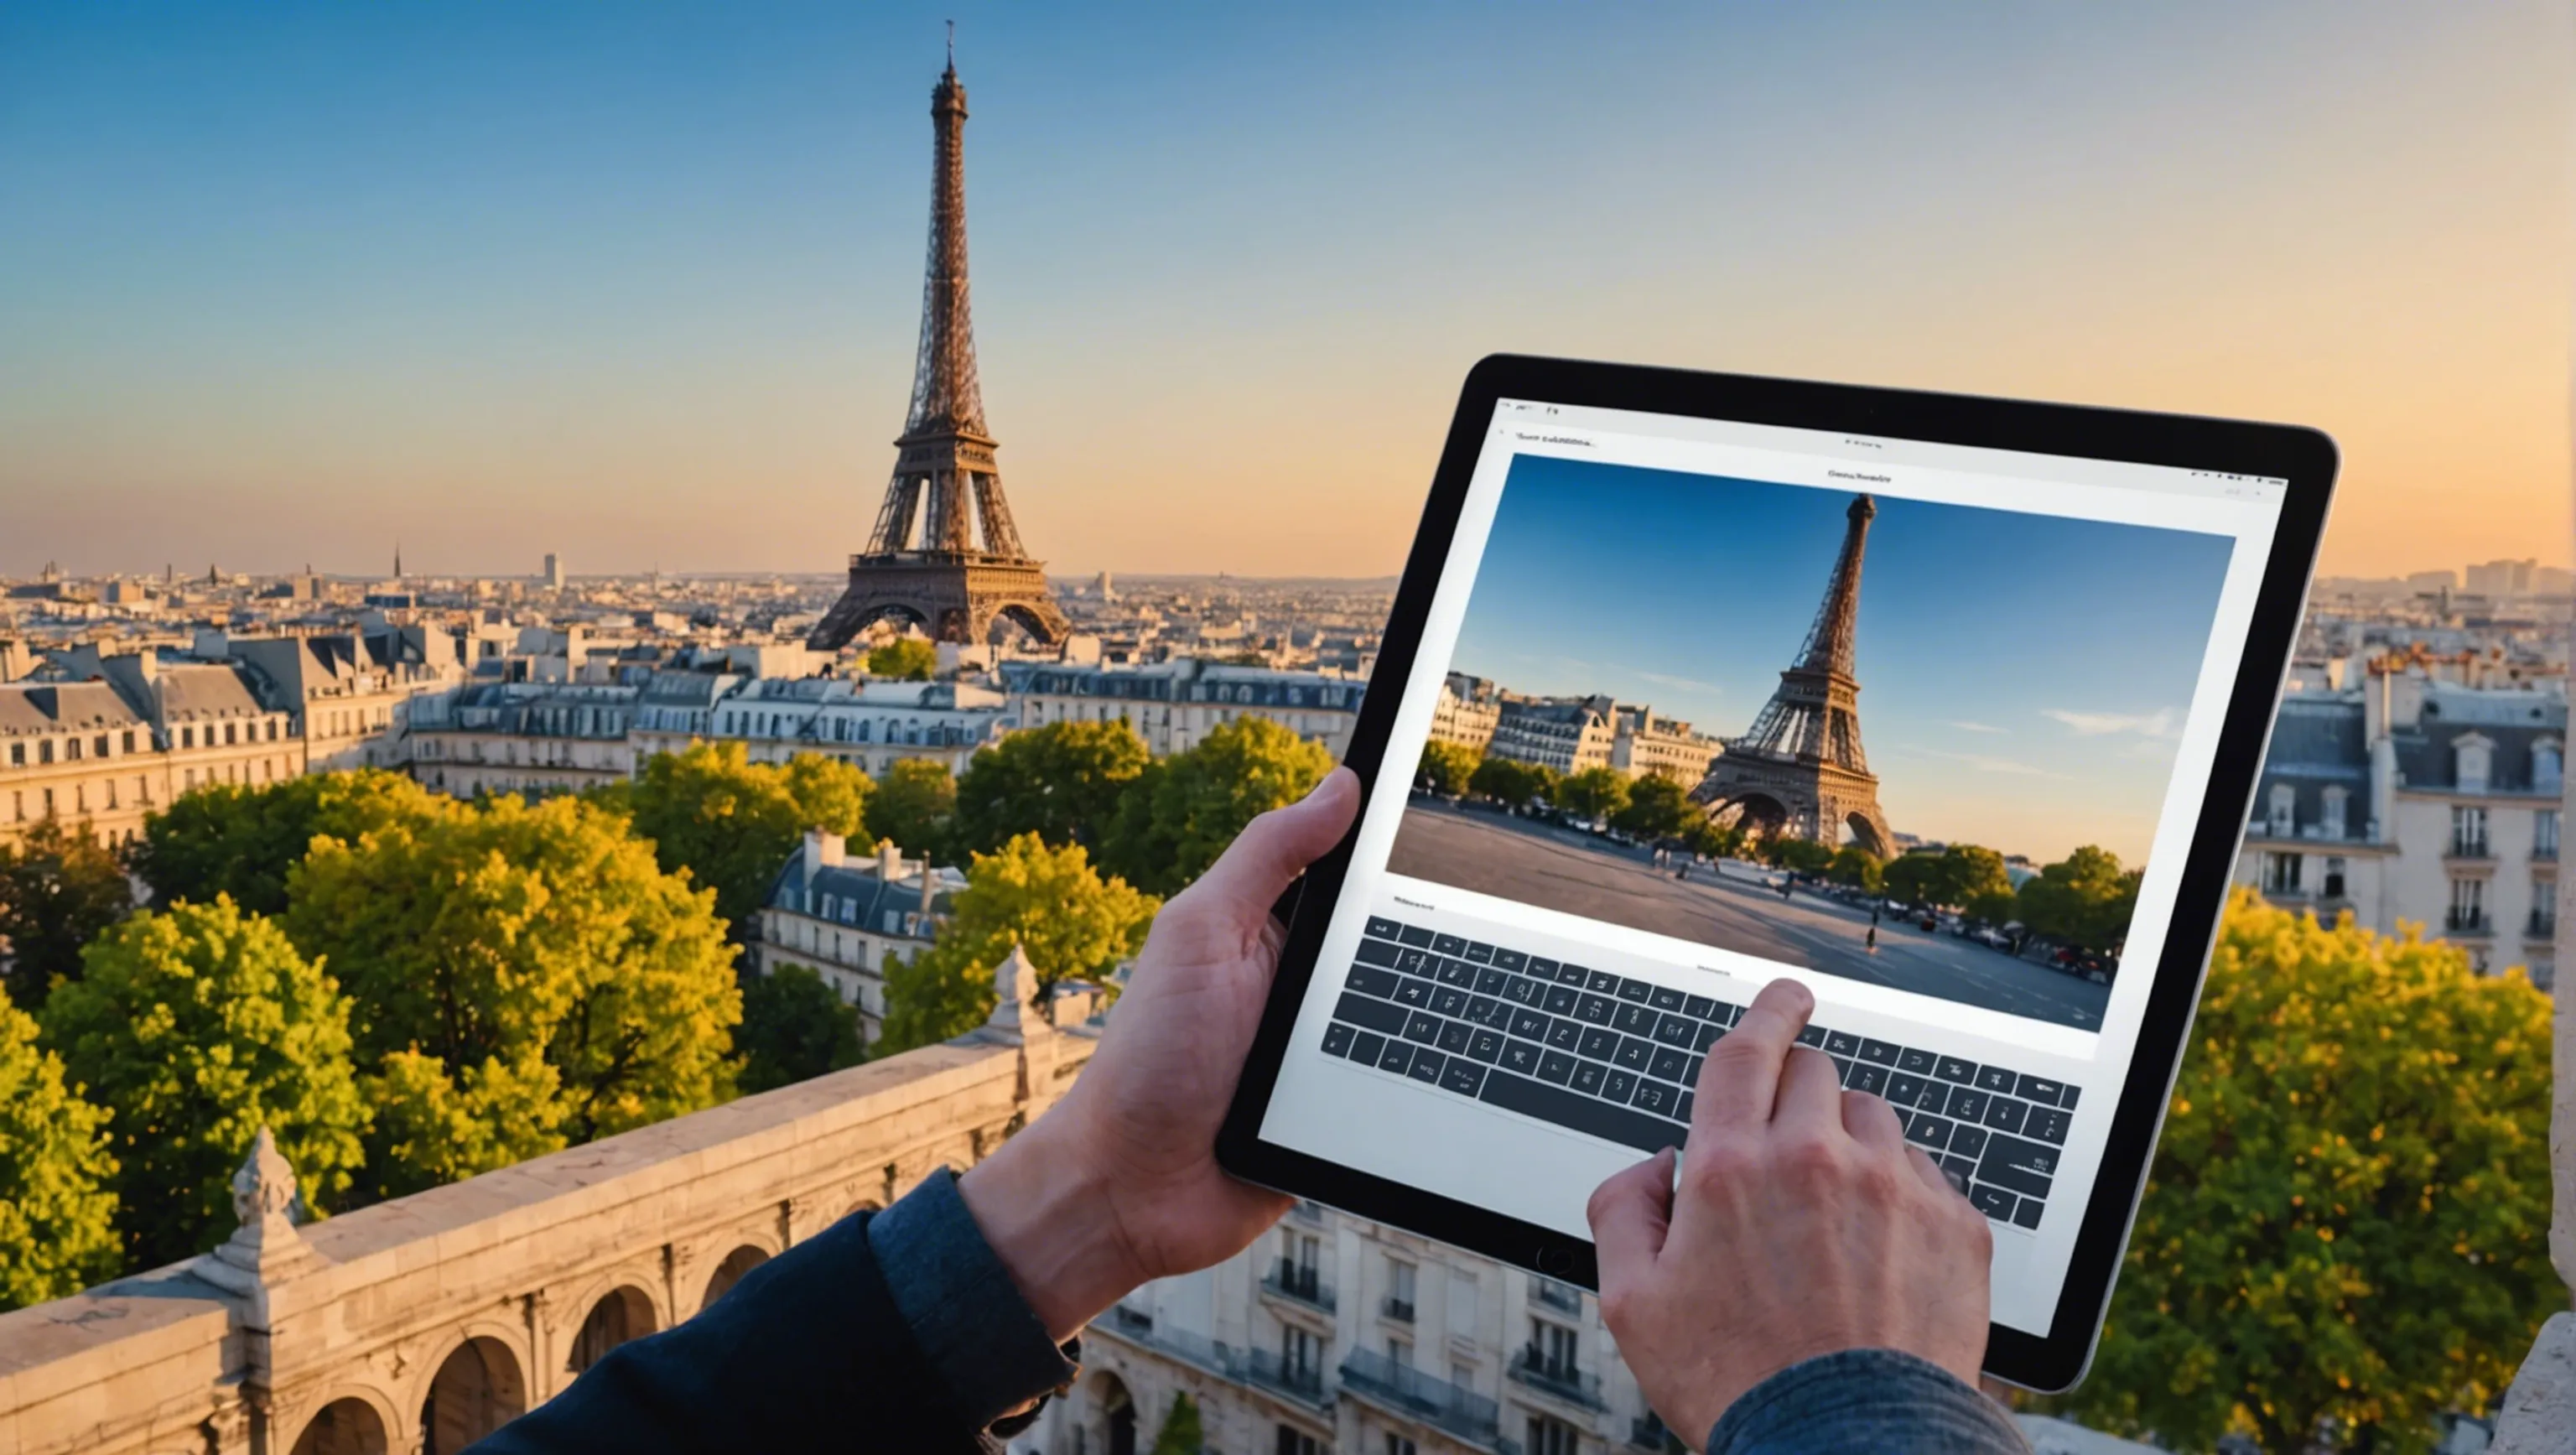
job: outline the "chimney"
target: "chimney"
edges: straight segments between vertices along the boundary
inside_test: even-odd
[[[816,828],[808,830],[805,835],[805,852],[809,865],[815,868],[838,867],[845,863],[845,841],[843,836]]]
[[[920,864],[920,891],[919,910],[925,933],[929,933],[929,923],[932,915],[936,880],[930,860],[926,854]]]
[[[878,847],[878,872],[882,884],[891,885],[900,877],[903,865],[900,847],[889,838],[880,840]]]

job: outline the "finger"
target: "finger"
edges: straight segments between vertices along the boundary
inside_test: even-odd
[[[1356,775],[1346,768],[1336,768],[1300,801],[1265,813],[1253,819],[1189,891],[1246,907],[1247,913],[1265,915],[1295,877],[1338,842],[1351,825],[1361,797]]]
[[[1786,1054],[1772,1121],[1775,1128],[1839,1135],[1843,1133],[1842,1095],[1837,1069],[1829,1056],[1811,1047],[1794,1047]]]
[[[1771,1119],[1785,1058],[1814,1008],[1813,996],[1798,981],[1782,978],[1765,986],[1734,1028],[1711,1048],[1700,1075],[1693,1115],[1693,1134],[1714,1134],[1766,1125]]]
[[[1601,1289],[1649,1286],[1655,1277],[1655,1265],[1668,1233],[1675,1154],[1669,1148],[1606,1179],[1594,1192],[1586,1211],[1595,1240]]]
[[[1890,1154],[1904,1146],[1903,1129],[1892,1107],[1882,1097],[1862,1091],[1847,1090],[1842,1093],[1842,1118],[1846,1130],[1855,1140],[1875,1151]]]
[[[1921,1148],[1908,1144],[1905,1148],[1909,1165],[1919,1178],[1943,1197],[1964,1201],[1964,1195],[1949,1181],[1929,1155]]]

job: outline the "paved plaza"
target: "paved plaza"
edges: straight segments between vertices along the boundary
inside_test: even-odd
[[[1877,954],[1867,951],[1868,913],[1800,890],[1784,902],[1764,875],[1735,864],[1722,874],[1695,865],[1687,882],[1652,866],[1649,852],[1540,822],[1416,799],[1405,815],[1389,864],[1396,873],[1858,980],[2081,1029],[2099,1029],[2110,988],[2025,961],[1970,940],[1887,921],[1880,924]]]

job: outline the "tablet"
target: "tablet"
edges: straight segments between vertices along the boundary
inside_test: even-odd
[[[1497,355],[1468,376],[1346,759],[1367,788],[1352,835],[1311,869],[1218,1154],[1235,1175],[1591,1287],[1597,1281],[1584,1207],[1602,1179],[1684,1136],[1699,1061],[1767,980],[1795,976],[1817,1002],[1807,1041],[1832,1055],[1847,1085],[1881,1094],[1994,1227],[1989,1373],[2035,1390],[2071,1387],[2089,1360],[2185,1041],[2288,662],[2337,463],[2330,439],[2298,427]]]

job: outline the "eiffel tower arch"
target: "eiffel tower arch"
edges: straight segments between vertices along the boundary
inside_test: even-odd
[[[911,399],[893,473],[867,547],[850,558],[846,591],[807,638],[811,647],[835,651],[876,621],[889,619],[918,624],[937,641],[981,643],[1005,620],[1050,647],[1065,640],[1069,624],[1054,603],[1041,562],[1028,555],[1012,520],[995,459],[997,444],[985,421],[973,346],[967,260],[962,145],[967,99],[952,58],[932,94],[934,177],[922,322]]]
[[[1714,818],[1731,821],[1762,837],[1788,836],[1837,847],[1846,836],[1881,859],[1895,853],[1895,838],[1877,801],[1878,778],[1868,769],[1858,719],[1855,644],[1860,582],[1868,531],[1877,510],[1872,496],[1859,495],[1846,510],[1847,529],[1822,602],[1795,664],[1781,673],[1780,684],[1744,736],[1729,740],[1692,796]]]

